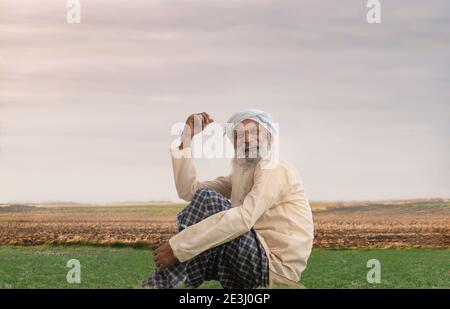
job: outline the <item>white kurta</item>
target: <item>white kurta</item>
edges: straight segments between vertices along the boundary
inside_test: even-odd
[[[175,256],[181,261],[188,260],[208,249],[229,241],[254,228],[269,258],[269,280],[271,285],[276,284],[296,285],[305,267],[312,248],[313,240],[313,224],[312,215],[309,203],[305,195],[302,182],[295,167],[284,161],[279,161],[275,167],[270,169],[263,169],[260,162],[255,169],[249,171],[254,177],[242,177],[230,176],[220,177],[211,181],[199,182],[196,175],[196,171],[191,158],[191,148],[180,150],[176,148],[171,150],[174,175],[177,191],[180,197],[187,201],[191,200],[196,190],[203,188],[211,188],[221,193],[226,197],[230,199],[233,207],[228,210],[215,214],[173,236],[169,241]]]

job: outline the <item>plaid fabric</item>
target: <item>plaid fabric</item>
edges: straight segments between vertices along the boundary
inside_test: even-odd
[[[183,286],[195,288],[201,285],[204,281],[213,280],[218,280],[225,289],[241,288],[242,289],[268,285],[268,259],[262,246],[258,239],[255,231],[251,229],[250,231],[222,245],[207,250],[187,261],[174,264],[165,268],[157,268],[148,279],[143,282],[142,286],[156,288],[174,288]],[[219,193],[210,189],[200,189],[195,194],[192,200],[177,216],[177,223],[179,231],[202,220],[215,213],[229,209],[231,205],[229,200]]]

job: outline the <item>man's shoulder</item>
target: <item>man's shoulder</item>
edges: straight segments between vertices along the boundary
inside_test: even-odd
[[[291,170],[295,170],[296,172],[297,168],[290,162],[285,160],[281,160],[281,158],[279,161],[281,166],[286,169]]]
[[[275,173],[288,174],[293,175],[291,174],[297,175],[299,174],[297,168],[291,163],[285,160],[280,159],[276,160],[268,161],[260,163],[257,168],[262,170],[265,169],[273,170]]]

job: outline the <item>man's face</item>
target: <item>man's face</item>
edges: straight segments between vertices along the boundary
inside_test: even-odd
[[[248,119],[244,119],[240,124],[238,124],[234,130],[234,145],[235,151],[237,158],[244,158],[247,160],[255,160],[259,159],[269,150],[271,137],[268,131],[256,121]]]

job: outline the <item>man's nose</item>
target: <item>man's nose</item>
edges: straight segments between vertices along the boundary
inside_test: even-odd
[[[257,137],[255,135],[250,133],[251,132],[245,132],[245,142],[247,145],[255,142],[256,140],[257,142]]]
[[[251,139],[251,135],[247,130],[245,133],[245,143],[248,144],[251,142],[252,138]]]

